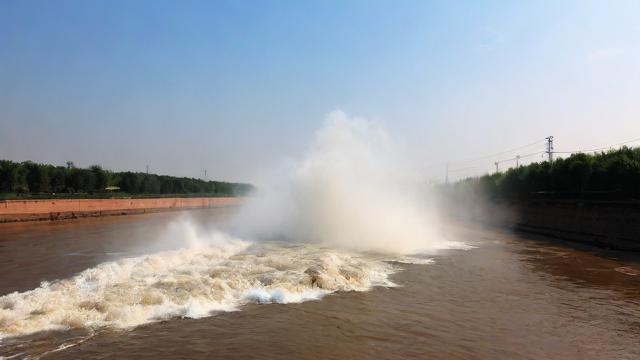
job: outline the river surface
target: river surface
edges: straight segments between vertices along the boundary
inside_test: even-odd
[[[191,210],[187,228],[181,212],[38,223],[0,224],[0,358],[89,359],[137,358],[155,360],[185,358],[208,359],[288,358],[297,359],[640,359],[640,261],[630,256],[477,225],[452,223],[447,226],[447,236],[471,246],[449,250],[425,257],[387,258],[381,255],[351,253],[317,246],[274,242],[251,244],[224,236],[209,229],[229,215],[227,210]],[[179,250],[189,241],[189,250]]]

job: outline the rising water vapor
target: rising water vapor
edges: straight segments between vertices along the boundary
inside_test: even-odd
[[[324,125],[315,135],[312,143],[303,158],[293,164],[282,174],[272,177],[248,202],[236,220],[235,225],[242,233],[251,237],[284,238],[295,241],[304,241],[357,250],[397,253],[410,253],[432,251],[456,245],[443,240],[439,234],[437,221],[423,182],[416,172],[419,167],[411,163],[389,136],[381,124],[361,118],[347,116],[344,112],[335,111],[328,116]]]

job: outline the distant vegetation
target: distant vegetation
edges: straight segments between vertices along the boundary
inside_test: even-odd
[[[523,200],[535,198],[582,198],[607,200],[634,199],[640,198],[640,148],[630,148],[624,147],[618,150],[613,150],[592,155],[582,154],[574,154],[567,158],[548,162],[535,163],[525,166],[510,169],[505,172],[466,179],[456,183],[444,186],[451,196],[480,196],[495,200]]]
[[[55,197],[66,198],[126,196],[140,197],[161,196],[230,196],[247,194],[253,187],[248,184],[214,181],[207,181],[191,178],[149,174],[137,172],[114,172],[105,170],[96,164],[87,168],[76,168],[72,162],[68,162],[66,166],[56,166],[44,164],[39,164],[28,161],[20,163],[7,160],[0,160],[0,198],[44,198]],[[105,190],[109,187],[119,187],[119,189]]]

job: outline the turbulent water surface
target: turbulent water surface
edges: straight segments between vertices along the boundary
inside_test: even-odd
[[[426,256],[395,256],[343,250],[334,247],[278,241],[252,242],[230,236],[213,228],[215,222],[228,216],[225,210],[193,211],[189,221],[175,220],[184,216],[171,213],[51,223],[1,225],[0,235],[0,354],[6,358],[117,358],[128,357],[160,359],[189,358],[549,358],[638,358],[640,354],[640,266],[635,259],[619,259],[621,255],[527,238],[504,231],[490,230],[462,224],[449,224],[448,237],[467,244]]]

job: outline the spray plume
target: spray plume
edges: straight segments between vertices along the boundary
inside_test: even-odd
[[[428,252],[443,248],[451,248],[454,244],[442,240],[438,233],[436,217],[429,205],[426,192],[412,165],[393,142],[379,123],[360,118],[351,118],[341,111],[334,111],[328,117],[323,127],[315,134],[313,142],[303,158],[285,171],[285,176],[273,176],[244,207],[235,222],[235,228],[245,235],[255,238],[283,238],[295,241],[314,242],[329,246],[346,248],[354,250],[395,253]]]

